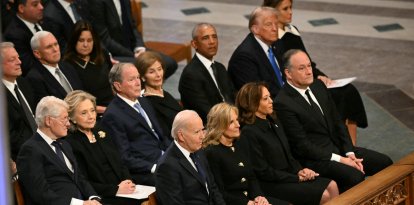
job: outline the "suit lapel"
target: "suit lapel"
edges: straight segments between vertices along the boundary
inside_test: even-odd
[[[314,120],[318,123],[325,127],[327,127],[326,120],[322,118],[316,117],[315,116],[315,112],[310,105],[305,99],[302,95],[287,83],[285,85],[287,90],[289,94],[295,102],[297,102],[302,109],[304,109],[303,113],[305,113],[310,116],[309,117],[309,118]],[[319,104],[319,101],[318,102]]]
[[[58,158],[57,154],[54,151],[40,135],[41,134],[36,133],[34,137],[37,142],[39,147],[41,151],[47,159],[58,167],[62,169],[62,171],[66,172],[73,180],[74,178],[74,173],[71,172],[64,162]],[[67,155],[68,159],[70,158]],[[64,152],[65,154],[66,156],[66,152]]]
[[[200,184],[204,187],[205,187],[205,185],[199,174],[196,170],[187,159],[184,155],[174,143],[174,152],[176,152],[176,156],[178,156],[180,165],[194,176]]]
[[[66,92],[59,82],[56,79],[42,64],[39,65],[42,66],[37,68],[37,69],[39,73],[45,81],[49,86],[49,89],[55,89],[58,93],[59,91],[60,96],[63,96],[63,98],[65,97],[67,93]]]
[[[218,99],[222,99],[222,98],[214,81],[211,75],[207,69],[197,56],[198,55],[194,55],[195,60],[198,65],[194,68],[198,68],[199,69],[202,76],[205,76],[208,82],[208,85],[211,85],[210,88],[216,91],[215,94]],[[217,81],[220,79],[216,79]]]

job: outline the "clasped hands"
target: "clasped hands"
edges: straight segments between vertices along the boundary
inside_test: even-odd
[[[319,176],[319,174],[310,169],[306,168],[305,168],[301,170],[296,174],[299,176],[299,181],[301,182],[313,180],[318,176]]]
[[[258,196],[253,200],[248,201],[247,205],[270,205],[266,198],[262,196]]]
[[[351,154],[346,157],[342,157],[341,156],[340,163],[342,163],[355,168],[359,170],[360,171],[365,174],[363,165],[362,163],[363,159],[362,158],[358,158],[353,154]]]
[[[122,181],[118,186],[118,189],[117,194],[132,194],[135,190],[136,187],[134,183],[130,180],[126,180]]]

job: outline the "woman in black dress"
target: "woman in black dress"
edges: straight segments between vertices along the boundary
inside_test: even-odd
[[[176,114],[182,110],[182,108],[179,104],[177,100],[169,93],[163,89],[164,78],[165,68],[164,63],[160,55],[155,52],[147,51],[141,54],[140,54],[134,64],[137,67],[141,77],[141,81],[143,85],[142,96],[150,100],[152,105],[156,112],[157,119],[165,135],[169,135],[171,131],[173,121]]]
[[[135,185],[131,179],[128,169],[122,164],[120,156],[115,146],[112,142],[111,136],[108,136],[105,131],[96,126],[96,110],[95,97],[81,90],[77,90],[69,93],[65,99],[69,106],[69,116],[71,124],[71,131],[66,139],[71,145],[80,169],[82,173],[92,185],[95,190],[101,197],[104,204],[109,204],[120,205],[139,204],[138,200],[120,197],[116,197],[116,194],[132,194],[135,190]]]
[[[96,97],[97,107],[97,113],[102,114],[105,110],[107,106],[114,97],[108,78],[109,71],[112,65],[109,55],[106,55],[101,46],[100,40],[94,31],[91,24],[86,21],[80,20],[74,25],[74,29],[70,38],[67,43],[66,50],[64,56],[64,62],[76,70],[84,86],[84,90]]]
[[[242,144],[237,140],[240,135],[240,126],[238,120],[238,112],[237,108],[226,103],[220,103],[213,107],[208,114],[207,119],[206,136],[203,141],[203,145],[208,161],[216,182],[225,200],[227,205],[238,205],[269,204],[269,202],[273,204],[286,204],[288,203],[272,199],[267,199],[264,197],[249,161],[248,148],[248,144]]]
[[[357,126],[363,128],[367,127],[368,125],[366,113],[364,105],[360,95],[357,89],[351,84],[342,87],[329,89],[330,92],[335,102],[337,109],[347,126],[354,145],[356,144]],[[279,40],[275,44],[276,51],[275,52],[278,57],[279,62],[283,65],[284,62],[280,61],[285,52],[291,49],[300,49],[307,53],[306,49],[299,32],[297,28],[291,24],[292,18],[292,0],[264,0],[263,6],[274,7],[278,12],[279,31],[278,29]],[[316,67],[316,63],[312,62],[313,74],[315,79],[319,79],[327,85],[331,83],[332,80],[328,77]]]
[[[270,196],[285,200],[295,204],[321,204],[325,203],[338,195],[338,189],[335,181],[320,177],[314,171],[307,168],[303,168],[298,161],[294,159],[291,153],[288,142],[281,125],[275,118],[273,111],[273,102],[266,86],[262,83],[247,83],[239,91],[236,98],[236,105],[239,109],[240,115],[239,119],[243,126],[240,137],[241,141],[246,140],[249,145],[252,164],[260,185],[266,196]]]

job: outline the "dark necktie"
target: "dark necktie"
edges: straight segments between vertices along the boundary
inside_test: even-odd
[[[271,47],[269,47],[268,52],[268,57],[270,62],[277,77],[278,82],[280,86],[281,87],[282,87],[284,83],[282,77],[282,75],[280,69],[277,64],[275,58],[274,54]]]
[[[309,92],[309,90],[308,88],[305,92],[306,95],[310,103],[310,105],[315,112],[320,114],[323,118],[323,114],[320,108],[312,99]]]
[[[67,166],[65,161],[62,149],[60,144],[58,143],[60,142],[54,141],[51,143],[55,148],[55,150],[58,157],[65,165],[66,166]]]
[[[159,138],[159,136],[158,135],[153,128],[152,124],[148,116],[145,111],[139,103],[135,103],[134,106],[134,107],[138,109],[140,115],[144,118],[148,125],[151,129],[154,134],[157,138],[158,140]]]
[[[70,83],[69,83],[64,75],[59,68],[56,68],[55,72],[58,76],[59,78],[59,82],[66,92],[67,93],[68,93],[73,90],[72,89]]]
[[[76,6],[73,2],[72,4],[71,2],[70,7],[72,11],[76,22],[82,19],[81,18],[81,17],[77,11]]]
[[[207,179],[205,171],[202,166],[200,162],[200,160],[198,154],[194,153],[190,153],[190,157],[195,165],[196,168],[204,184],[206,184],[207,180],[205,179]]]
[[[229,97],[224,93],[221,91],[224,91],[223,86],[221,82],[220,80],[219,82],[219,79],[217,67],[214,62],[213,64],[212,62],[211,66],[215,80],[217,84],[218,88],[218,90],[223,100],[223,101],[227,102],[231,102],[229,101]]]
[[[30,127],[31,127],[33,132],[35,132],[37,128],[37,125],[33,116],[33,115],[26,102],[21,95],[19,91],[18,85],[16,84],[15,83],[14,91],[23,110],[28,121],[29,121]]]
[[[36,25],[38,24],[34,24],[35,31],[38,32],[42,30]]]

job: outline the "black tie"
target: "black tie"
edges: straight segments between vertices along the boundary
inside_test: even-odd
[[[219,77],[217,67],[214,62],[213,64],[212,62],[211,66],[213,73],[214,76],[218,87],[219,92],[223,100],[224,101],[230,103],[230,101],[228,100],[230,100],[229,96],[228,96],[224,93],[222,92],[224,91],[223,86],[220,80],[219,81]]]
[[[26,102],[21,95],[19,91],[18,85],[16,83],[15,86],[14,91],[23,110],[28,121],[29,121],[30,127],[31,127],[33,132],[35,132],[37,128],[37,125],[33,116],[33,115]]]
[[[38,27],[36,23],[34,26],[36,32],[37,32],[41,31],[39,27]]]
[[[320,108],[312,99],[309,93],[309,89],[308,88],[305,92],[306,95],[310,103],[310,105],[315,112],[321,114],[319,115],[323,117],[321,118],[324,118],[323,114]]]
[[[204,183],[205,185],[206,183],[206,175],[205,171],[202,166],[200,162],[199,156],[195,153],[190,153],[190,157],[195,165],[198,172],[201,178]]]
[[[62,161],[65,165],[66,166],[67,166],[65,161],[64,158],[61,146],[59,143],[60,142],[54,141],[53,140],[52,144],[55,148],[56,153],[60,160],[62,160]]]

